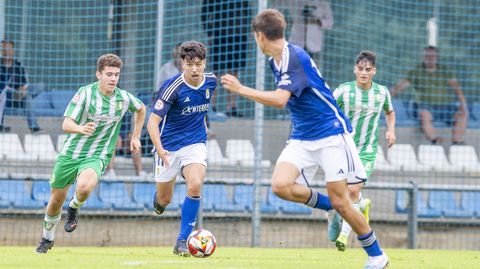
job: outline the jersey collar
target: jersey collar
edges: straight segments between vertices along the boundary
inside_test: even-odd
[[[281,61],[278,66],[273,57],[269,57],[271,58],[276,69],[281,72],[286,70],[286,69],[288,66],[288,54],[289,52],[288,47],[289,43],[287,42],[285,42],[282,52]],[[285,70],[282,70],[282,66],[283,68]],[[287,64],[287,66],[284,65]]]
[[[205,74],[201,74],[203,75],[203,79],[201,83],[200,82],[199,86],[195,87],[191,85],[185,80],[184,74],[183,72],[181,76],[183,81],[188,87],[189,87],[195,90],[197,90],[201,88],[205,83],[206,79]]]

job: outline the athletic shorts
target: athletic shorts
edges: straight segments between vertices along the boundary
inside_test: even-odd
[[[368,178],[370,178],[370,176],[374,169],[376,160],[376,155],[377,157],[376,150],[375,153],[360,153],[360,159],[364,167],[367,177]]]
[[[290,140],[288,144],[283,150],[276,163],[283,162],[289,162],[298,168],[300,175],[295,182],[307,186],[312,184],[314,176],[319,166],[324,170],[326,182],[334,182],[346,179],[348,184],[364,183],[367,179],[366,174],[363,166],[360,160],[357,149],[350,134],[340,134],[313,141]]]
[[[182,148],[174,152],[170,151],[168,155],[169,167],[167,168],[164,167],[162,161],[159,157],[158,154],[154,153],[154,177],[157,182],[167,182],[175,178],[176,176],[181,175],[181,171],[183,167],[193,163],[197,163],[203,165],[207,168],[206,158],[207,160],[207,154],[206,145],[203,143],[197,143]]]
[[[74,183],[80,173],[81,172],[91,167],[96,173],[98,178],[98,180],[103,173],[107,165],[104,160],[98,158],[92,157],[80,159],[72,159],[69,157],[61,155],[57,159],[53,170],[53,174],[50,180],[50,184],[52,188],[63,188],[66,186]]]

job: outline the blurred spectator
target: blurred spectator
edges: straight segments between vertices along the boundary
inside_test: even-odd
[[[452,144],[464,144],[463,137],[466,128],[468,113],[466,100],[462,91],[459,83],[452,71],[445,65],[438,64],[438,48],[431,46],[426,46],[424,50],[423,62],[408,72],[407,78],[403,79],[396,85],[392,89],[392,97],[412,85],[415,89],[416,97],[416,103],[418,107],[420,121],[422,130],[433,145],[442,141],[438,135],[436,130],[433,126],[432,121],[444,122],[449,126],[453,124],[452,136]]]
[[[173,48],[172,59],[166,63],[162,65],[158,71],[157,76],[157,86],[155,90],[155,92],[159,90],[164,81],[168,79],[181,72],[181,59],[179,54],[179,50],[181,43],[177,43]]]
[[[248,1],[234,0],[203,0],[201,19],[205,30],[209,38],[209,54],[210,54],[214,73],[218,76],[222,74],[229,73],[237,77],[246,64],[247,40],[250,33],[250,23],[251,21],[249,5]],[[226,92],[226,112],[228,116],[239,117],[243,116],[237,110],[236,95]],[[212,108],[216,112],[216,93],[212,100]]]
[[[137,176],[144,178],[146,177],[146,173],[143,169],[142,162],[142,151],[135,153],[130,152],[130,142],[132,135],[131,124],[133,115],[129,114],[124,116],[121,123],[121,127],[120,132],[116,144],[116,149],[113,153],[112,157],[109,164],[106,170],[104,175],[114,177],[116,176],[114,168],[115,157],[117,154],[123,156],[131,155],[131,156]]]
[[[293,22],[288,41],[305,49],[309,53],[316,63],[319,70],[322,64],[321,59],[321,54],[324,40],[323,29],[332,29],[334,22],[332,10],[329,1],[323,0],[300,0],[296,1],[282,0],[277,0],[274,5],[279,9],[289,14],[289,19]]]
[[[4,110],[7,104],[14,108],[25,108],[27,111],[27,119],[29,128],[32,133],[40,131],[39,127],[34,116],[33,109],[30,107],[32,94],[27,94],[27,80],[24,68],[19,61],[15,59],[14,42],[4,40],[1,42],[2,48],[2,57],[0,61],[0,132],[9,132],[11,127],[3,125],[4,115]],[[8,103],[7,101],[12,101]]]

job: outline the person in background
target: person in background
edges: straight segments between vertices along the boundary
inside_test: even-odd
[[[407,77],[394,86],[391,93],[393,97],[398,94],[410,86],[415,87],[416,98],[416,102],[422,130],[428,140],[433,144],[441,143],[443,139],[439,136],[437,131],[433,125],[433,121],[445,122],[449,126],[453,126],[451,145],[458,145],[465,144],[463,137],[467,125],[468,113],[467,102],[459,83],[454,74],[449,67],[438,63],[439,57],[439,51],[437,47],[431,46],[424,47],[423,62],[407,73]]]

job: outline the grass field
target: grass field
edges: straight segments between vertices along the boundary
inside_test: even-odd
[[[339,268],[343,269],[356,268],[362,268],[366,260],[366,256],[361,249],[354,249],[341,253],[333,249],[284,249],[262,248],[235,248],[221,247],[217,249],[213,256],[205,259],[191,258],[182,258],[174,256],[171,248],[147,248],[135,247],[129,248],[107,247],[55,247],[46,255],[34,254],[34,246],[29,247],[0,247],[0,268],[5,269],[32,268],[72,268],[81,269],[86,268],[90,269],[97,268],[107,269],[126,268],[148,268],[191,269],[195,268],[216,269],[266,269]],[[426,268],[442,269],[465,268],[471,269],[480,268],[480,251],[407,250],[387,249],[387,253],[390,257],[390,268],[394,269],[407,268],[421,269]]]

